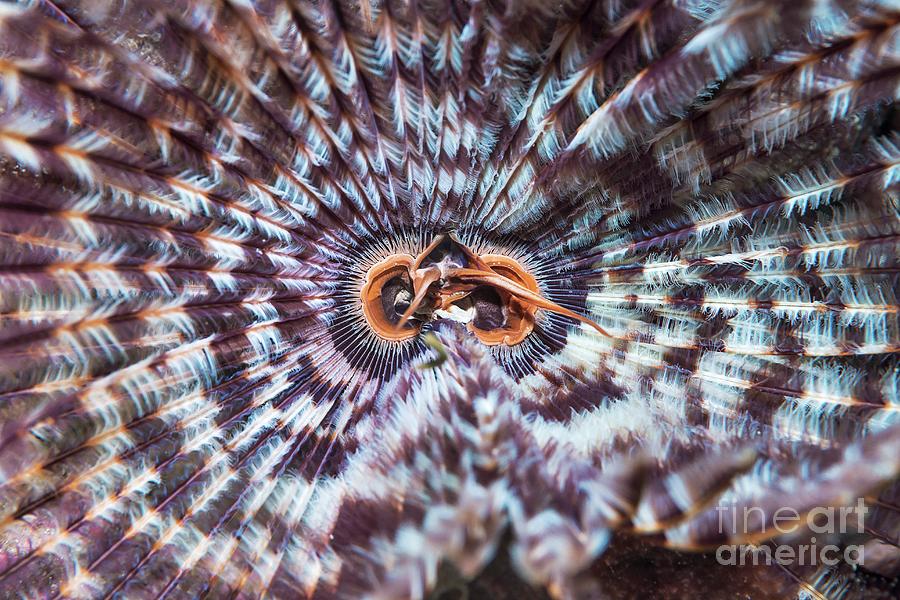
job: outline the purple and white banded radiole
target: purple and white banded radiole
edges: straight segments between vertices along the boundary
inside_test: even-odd
[[[900,3],[886,0],[0,0],[0,598],[292,599],[493,598],[897,598],[900,585]],[[398,340],[372,330],[361,299],[373,269],[397,256],[420,257],[451,233],[461,264],[434,259],[421,302],[470,294],[469,304],[417,314],[416,331]],[[815,533],[823,543],[867,548],[865,563],[722,566],[714,556],[719,545],[802,545]],[[863,531],[782,533],[776,515],[857,505],[868,508]],[[527,309],[517,342],[492,344],[472,333],[472,321],[499,328]],[[382,307],[395,325],[416,292],[412,270]],[[472,257],[500,256],[528,275],[512,286]],[[756,511],[753,530],[721,517],[723,509]]]

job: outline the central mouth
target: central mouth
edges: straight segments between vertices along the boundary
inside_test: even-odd
[[[447,317],[466,323],[469,330],[486,345],[515,345],[520,343],[534,330],[536,311],[543,309],[570,317],[591,326],[604,335],[608,334],[596,323],[543,297],[534,277],[515,260],[507,256],[492,254],[478,255],[451,234],[440,234],[416,258],[409,254],[395,254],[374,265],[368,272],[361,293],[363,311],[367,322],[376,335],[388,341],[401,341],[417,336],[424,324],[436,317]]]

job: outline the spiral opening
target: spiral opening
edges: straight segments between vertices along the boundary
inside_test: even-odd
[[[361,293],[363,312],[368,324],[375,334],[385,340],[397,342],[412,338],[419,334],[424,324],[437,316],[449,317],[466,323],[469,330],[484,344],[513,346],[522,342],[534,329],[537,309],[544,309],[571,317],[590,325],[602,333],[607,333],[592,321],[543,297],[535,278],[517,261],[507,256],[492,254],[479,256],[451,234],[441,234],[416,257],[405,253],[390,256],[373,266],[368,272]]]

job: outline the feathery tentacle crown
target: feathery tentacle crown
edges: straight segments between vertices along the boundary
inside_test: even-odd
[[[900,568],[900,8],[895,0],[0,0],[0,598],[184,600],[418,600],[452,587],[466,587],[470,598],[659,598],[869,600],[898,597]],[[818,547],[864,548],[864,564],[782,563],[722,566],[715,558],[719,545],[807,549],[815,536]],[[802,520],[786,535],[783,517],[857,506],[868,509],[860,530],[816,534]]]

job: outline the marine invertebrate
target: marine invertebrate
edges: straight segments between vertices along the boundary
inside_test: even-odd
[[[466,308],[466,314],[459,318],[480,341],[489,345],[518,345],[533,331],[536,309],[543,308],[590,325],[603,335],[608,335],[601,327],[589,319],[541,296],[536,280],[515,259],[502,255],[478,256],[451,234],[439,234],[416,258],[406,254],[393,255],[370,268],[360,294],[360,300],[367,324],[375,334],[388,341],[401,341],[421,334],[422,325],[409,326],[411,318],[427,321],[435,317],[454,318],[454,314],[437,312]]]
[[[504,0],[122,0],[37,0],[0,5],[0,597],[107,598],[394,598],[456,593],[572,597],[892,597],[900,538],[900,390],[898,312],[900,12],[891,0],[575,0],[551,3]],[[808,545],[813,533],[832,546],[868,548],[865,564],[721,565],[709,550],[738,543]],[[802,527],[798,517],[856,505],[863,498],[865,525],[851,532]],[[785,534],[781,508],[799,515]],[[751,520],[722,518],[741,509]]]

